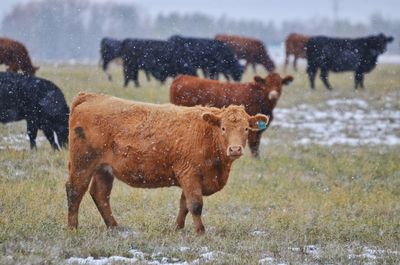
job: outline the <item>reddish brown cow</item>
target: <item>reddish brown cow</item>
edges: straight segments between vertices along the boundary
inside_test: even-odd
[[[295,33],[290,33],[285,41],[286,56],[285,58],[284,71],[286,71],[289,61],[290,54],[294,56],[293,67],[296,72],[297,70],[297,59],[300,58],[306,58],[306,45],[308,41],[310,38],[310,36],[302,35]]]
[[[0,64],[4,64],[8,66],[7,71],[17,73],[20,69],[24,74],[33,75],[40,68],[33,66],[27,50],[25,46],[21,43],[14,40],[9,39],[5,38],[0,38]]]
[[[219,108],[231,105],[244,105],[247,113],[250,115],[255,115],[261,113],[270,117],[270,123],[273,118],[273,111],[279,99],[282,92],[282,85],[287,85],[293,80],[293,76],[287,76],[282,79],[278,73],[273,73],[264,78],[257,76],[254,77],[254,82],[248,83],[223,83],[212,80],[206,80],[191,76],[178,76],[173,82],[170,88],[170,102],[177,105],[192,106],[198,105],[219,107]],[[248,138],[250,150],[253,156],[258,157],[260,140],[262,133],[266,128],[265,126],[258,131],[250,132]]]
[[[133,187],[150,188],[177,186],[182,187],[179,212],[176,222],[177,228],[183,228],[187,213],[191,212],[197,233],[205,232],[201,217],[203,205],[203,196],[208,196],[222,189],[227,182],[232,163],[241,156],[250,130],[258,130],[257,124],[261,122],[268,123],[268,117],[260,114],[250,117],[242,106],[233,106],[222,109],[203,107],[182,107],[169,104],[159,105],[124,100],[109,96],[90,93],[81,93],[73,100],[69,123],[69,176],[66,186],[68,205],[68,226],[75,229],[78,225],[78,209],[83,196],[91,182],[90,193],[107,226],[110,227],[118,225],[112,214],[109,200],[114,178],[115,177]]]
[[[228,44],[234,52],[238,59],[246,59],[246,67],[251,64],[253,67],[254,72],[256,72],[256,64],[262,64],[269,72],[273,72],[275,69],[275,64],[269,56],[263,42],[257,39],[253,38],[231,35],[224,35],[220,34],[215,36],[215,39],[222,41]]]

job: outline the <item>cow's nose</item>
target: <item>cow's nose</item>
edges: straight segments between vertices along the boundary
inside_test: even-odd
[[[229,156],[241,156],[242,154],[242,146],[231,146],[228,148],[229,154]]]
[[[279,96],[278,92],[276,91],[271,91],[268,96],[270,100],[277,99]]]

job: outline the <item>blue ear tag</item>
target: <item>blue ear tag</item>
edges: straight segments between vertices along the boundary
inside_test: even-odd
[[[258,128],[259,130],[263,130],[267,129],[267,124],[263,121],[257,121]]]

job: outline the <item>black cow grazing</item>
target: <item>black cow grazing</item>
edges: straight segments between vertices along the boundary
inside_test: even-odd
[[[203,38],[190,38],[176,35],[170,37],[169,40],[174,43],[175,48],[178,49],[178,53],[182,55],[188,62],[192,66],[203,71],[205,78],[218,79],[218,74],[223,74],[228,81],[231,77],[235,81],[240,81],[241,78],[244,71],[244,66],[240,65],[231,48],[225,43],[219,40]]]
[[[53,149],[58,149],[67,145],[68,139],[68,122],[69,108],[66,102],[63,94],[57,86],[50,81],[35,77],[11,73],[0,72],[0,122],[5,123],[22,120],[27,120],[27,132],[29,136],[31,148],[36,148],[36,138],[38,129],[42,129]],[[57,137],[58,144],[56,143],[55,134]]]
[[[140,69],[144,70],[146,74],[151,73],[155,78],[163,83],[168,77],[174,77],[179,74],[183,74],[196,75],[196,70],[189,65],[177,50],[172,42],[159,40],[137,39],[126,39],[122,42],[121,53],[123,61],[124,85],[126,87],[131,79],[135,82],[135,86],[139,86],[138,76],[138,72]]]
[[[327,79],[329,71],[337,72],[350,71],[355,71],[355,90],[359,86],[363,88],[364,73],[369,73],[376,65],[378,56],[385,52],[387,43],[392,42],[394,37],[387,37],[383,34],[373,36],[370,36],[362,38],[351,39],[343,38],[331,38],[322,36],[312,37],[310,39],[306,45],[306,50],[308,61],[307,71],[311,84],[311,88],[315,87],[314,83],[316,72],[320,69],[320,77],[327,89],[333,89]]]
[[[121,57],[120,51],[121,49],[122,41],[110,38],[104,38],[101,40],[100,47],[100,53],[103,71],[107,74],[109,80],[111,81],[112,79],[111,74],[107,73],[108,68],[108,64],[112,61],[120,57]]]

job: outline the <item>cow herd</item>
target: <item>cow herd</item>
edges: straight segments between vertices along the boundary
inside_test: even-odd
[[[163,83],[170,77],[175,78],[170,87],[170,104],[153,104],[131,101],[93,93],[81,93],[72,101],[71,112],[60,89],[52,82],[33,76],[38,68],[33,66],[26,48],[19,42],[7,39],[0,39],[0,63],[8,66],[7,72],[0,73],[0,122],[5,123],[21,120],[27,120],[27,130],[31,148],[36,148],[35,140],[39,129],[43,131],[54,150],[69,145],[69,175],[66,185],[68,208],[68,226],[75,229],[78,225],[78,209],[83,196],[88,189],[107,227],[118,225],[112,214],[109,200],[114,177],[134,187],[151,188],[177,186],[182,189],[176,226],[179,230],[184,227],[186,215],[191,212],[197,233],[205,232],[201,217],[204,196],[208,196],[222,189],[227,182],[232,164],[242,153],[248,141],[252,156],[258,157],[261,136],[273,119],[273,111],[282,93],[282,87],[293,81],[293,76],[281,76],[275,72],[275,65],[262,42],[256,39],[238,36],[218,35],[214,39],[185,37],[176,35],[164,40],[128,39],[120,40],[105,38],[101,40],[100,49],[102,68],[106,73],[110,62],[117,58],[122,60],[125,87],[132,81],[139,87],[138,72],[143,70],[148,80],[154,78]],[[318,36],[312,37],[292,33],[286,40],[285,70],[290,55],[294,55],[294,68],[298,58],[307,58],[307,71],[312,89],[318,69],[325,87],[332,89],[328,81],[328,72],[355,71],[355,88],[363,87],[363,76],[375,67],[378,56],[386,50],[386,45],[394,39],[383,34],[354,39],[343,39]],[[240,82],[245,68],[250,65],[255,69],[256,64],[262,64],[269,73],[266,77],[255,76],[252,82]],[[229,82],[221,82],[217,80],[220,74]],[[198,77],[200,71],[206,79]]]

